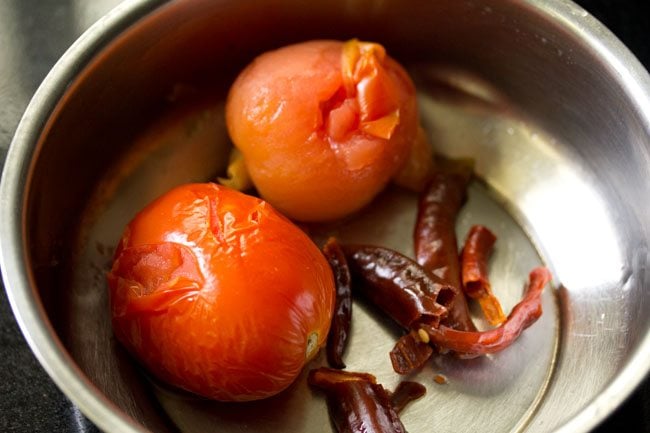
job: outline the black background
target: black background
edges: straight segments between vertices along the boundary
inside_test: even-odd
[[[0,432],[99,432],[58,389],[40,366],[29,349],[15,321],[3,288],[0,292]],[[579,4],[602,22],[625,43],[644,65],[646,69],[650,69],[650,0],[579,0]],[[650,380],[646,380],[612,416],[611,416],[596,429],[596,433],[627,431],[650,433]],[[27,72],[36,76],[34,82],[39,82],[62,53],[50,49],[50,57],[38,63],[45,66]],[[41,20],[54,28],[60,25],[55,21],[64,17],[51,16]],[[13,131],[2,130],[7,145]],[[3,146],[0,158],[4,159],[7,146]],[[19,119],[19,113],[8,113]],[[49,43],[37,39],[34,43]],[[38,9],[31,12],[38,15]],[[3,103],[0,98],[0,111]]]

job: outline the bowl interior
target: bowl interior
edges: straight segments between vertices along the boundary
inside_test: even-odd
[[[252,431],[331,431],[322,398],[308,390],[302,378],[286,393],[270,401],[235,407],[201,400],[170,390],[146,377],[113,339],[108,314],[105,275],[121,230],[139,208],[170,187],[184,182],[212,180],[225,166],[229,144],[223,120],[223,102],[232,79],[257,53],[301,40],[357,38],[379,42],[410,70],[418,88],[422,120],[437,151],[450,157],[474,157],[478,176],[457,226],[460,240],[473,223],[490,224],[500,238],[492,265],[493,286],[508,309],[518,301],[528,270],[542,262],[554,271],[554,288],[545,292],[543,317],[517,344],[502,354],[472,362],[438,357],[418,378],[429,387],[425,403],[416,403],[403,415],[408,431],[427,431],[433,423],[439,431],[509,430],[553,431],[585,409],[600,403],[598,415],[580,420],[573,431],[586,431],[618,403],[649,368],[641,355],[648,352],[648,245],[650,238],[650,119],[647,76],[624,68],[632,57],[604,31],[605,44],[594,40],[597,23],[568,2],[462,1],[411,2],[389,1],[195,1],[168,2],[146,14],[99,52],[68,87],[41,134],[27,178],[24,221],[31,272],[51,326],[90,383],[118,407],[115,417],[130,416],[149,430],[236,431],[244,424]],[[342,238],[383,243],[409,253],[416,197],[391,187],[355,220],[335,229]],[[349,366],[373,373],[391,389],[397,382],[386,356],[397,331],[362,304],[357,304]],[[606,405],[595,400],[613,381],[622,383],[619,395]],[[439,372],[449,377],[449,385],[435,385],[431,376]],[[476,417],[463,416],[469,407]]]

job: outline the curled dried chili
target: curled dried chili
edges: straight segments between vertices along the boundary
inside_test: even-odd
[[[398,415],[408,403],[421,397],[426,393],[426,389],[423,385],[416,382],[405,381],[400,383],[393,393],[387,391],[384,387],[377,383],[377,378],[371,374],[337,370],[330,368],[322,367],[310,371],[307,381],[311,386],[321,389],[327,397],[327,407],[337,432],[342,433],[407,433]]]
[[[395,251],[383,247],[359,245],[344,245],[343,248],[354,280],[360,282],[354,287],[359,289],[373,304],[377,306],[405,329],[410,329],[417,325],[424,323],[435,327],[440,323],[440,319],[446,315],[448,305],[453,301],[454,293],[451,288],[436,281],[419,265],[407,257]]]
[[[308,383],[313,386],[325,391],[330,416],[336,428],[339,433],[407,433],[391,400],[391,395],[378,383],[373,375],[366,373],[349,372],[322,367],[309,372]]]
[[[513,309],[506,320],[499,327],[486,331],[461,331],[442,325],[438,328],[428,325],[422,325],[422,329],[427,332],[432,343],[444,350],[450,350],[468,357],[479,356],[500,351],[511,345],[523,331],[535,322],[542,314],[541,294],[545,286],[552,278],[550,273],[545,267],[537,267],[530,272],[528,286],[525,296]]]
[[[399,339],[389,354],[394,371],[400,374],[408,374],[422,367],[432,354],[434,350],[423,341],[418,331],[422,323],[436,328],[448,312],[448,308],[456,295],[456,289],[442,284],[436,278],[411,259],[393,250],[381,247],[373,246],[345,245],[343,249],[347,257],[353,279],[359,283],[354,286],[367,298],[406,330],[410,332]]]
[[[470,230],[465,241],[461,256],[461,265],[462,285],[466,295],[478,301],[486,318],[491,325],[496,326],[507,319],[498,300],[492,291],[488,276],[488,261],[496,241],[496,237],[487,227],[480,225],[473,225]]]
[[[447,326],[455,329],[466,330],[476,330],[471,320],[466,300],[461,287],[457,240],[455,230],[456,219],[459,211],[466,200],[467,188],[472,176],[472,164],[461,162],[443,164],[432,178],[427,187],[419,197],[417,218],[414,234],[415,257],[417,262],[443,282],[456,290],[456,294],[450,308],[449,314],[442,322]]]
[[[342,356],[345,350],[350,330],[352,309],[351,280],[350,272],[345,256],[341,247],[335,238],[330,238],[323,248],[323,252],[333,272],[336,286],[336,297],[333,317],[327,341],[326,352],[328,362],[332,367],[339,368],[345,368]]]

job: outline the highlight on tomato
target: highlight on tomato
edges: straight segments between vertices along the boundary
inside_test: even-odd
[[[419,158],[424,155],[431,160],[425,136],[418,133],[419,125],[415,87],[407,73],[378,43],[362,42],[355,39],[347,42],[328,40],[310,41],[288,46],[262,54],[243,70],[231,87],[226,106],[226,122],[232,141],[242,156],[253,183],[263,198],[292,219],[304,221],[325,221],[338,219],[357,211],[369,202],[408,164],[410,174],[399,177],[408,183],[421,183],[432,162],[407,164],[413,148]]]
[[[183,185],[168,192],[144,208],[126,227],[115,254],[113,266],[108,276],[113,329],[116,337],[155,377],[175,386],[209,398],[225,401],[245,401],[265,398],[276,394],[289,386],[326,340],[333,310],[335,292],[332,272],[322,253],[302,231],[263,200],[212,183]]]

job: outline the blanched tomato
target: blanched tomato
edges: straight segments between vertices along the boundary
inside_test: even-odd
[[[305,221],[321,221],[337,219],[358,210],[371,200],[405,164],[418,131],[418,117],[414,85],[404,69],[387,54],[381,45],[353,40],[345,43],[337,41],[312,41],[289,46],[261,55],[240,74],[230,90],[226,108],[227,127],[235,146],[242,152],[246,166],[257,189],[264,198],[289,217]]]
[[[227,401],[244,401],[264,398],[282,391],[296,378],[305,363],[325,341],[331,320],[335,292],[332,273],[321,252],[304,233],[264,201],[214,184],[190,184],[173,189],[146,207],[127,226],[116,252],[114,264],[108,276],[113,325],[116,338],[156,376],[166,382],[209,398]]]

